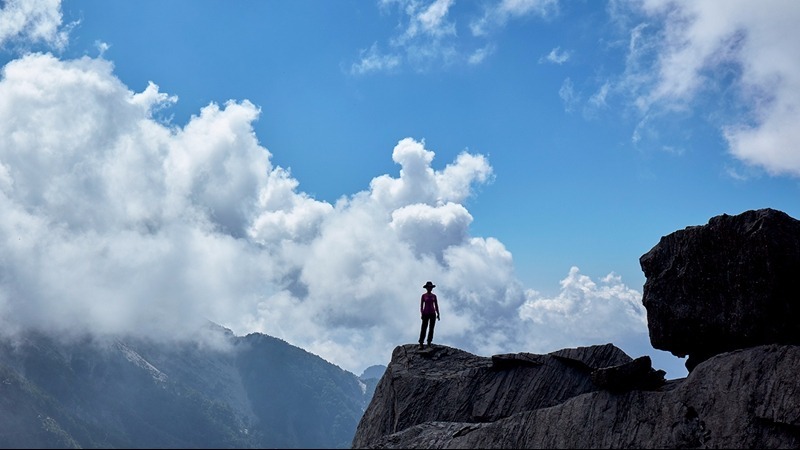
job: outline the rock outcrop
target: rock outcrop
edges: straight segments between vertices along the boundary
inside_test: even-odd
[[[530,380],[524,393],[516,391],[514,385],[491,379],[479,384],[476,379],[458,375],[449,382],[442,380],[437,386],[449,391],[464,389],[464,393],[457,398],[450,394],[449,402],[434,404],[420,397],[401,397],[402,394],[415,395],[402,369],[392,374],[394,359],[381,382],[370,406],[373,416],[363,418],[353,443],[353,448],[623,448],[797,448],[800,443],[800,391],[800,346],[767,345],[722,354],[703,362],[685,379],[671,381],[656,390],[630,390],[622,393],[590,388],[583,384],[576,390],[576,373],[548,358],[550,375],[545,375],[546,384]],[[501,410],[525,409],[495,420],[464,420],[475,405],[482,405],[482,414],[499,414]],[[416,365],[423,362],[422,356],[408,352],[405,346],[395,351],[405,354],[396,360]],[[447,350],[439,361],[440,373],[453,353]],[[379,436],[375,431],[378,426],[396,430]],[[498,379],[516,378],[501,372],[496,374]],[[515,377],[541,379],[532,373]],[[382,411],[385,422],[377,421],[377,411]],[[425,420],[424,411],[436,420]],[[396,386],[400,395],[392,395],[392,389]],[[524,399],[513,398],[515,394],[524,394]],[[453,357],[452,369],[458,364]],[[556,374],[564,374],[563,381]]]
[[[467,424],[491,423],[532,410],[554,407],[580,395],[603,389],[592,380],[604,369],[614,367],[620,368],[618,372],[608,371],[601,378],[615,386],[615,392],[622,392],[647,385],[652,388],[658,388],[665,383],[663,371],[655,371],[650,366],[633,371],[622,369],[635,362],[626,353],[611,344],[567,349],[543,355],[527,353],[496,355],[490,358],[477,356],[451,347],[437,345],[427,350],[417,350],[417,346],[409,344],[395,348],[391,361],[377,387],[370,404],[361,420],[353,442],[353,448],[393,447],[385,443],[386,436],[426,423],[447,422]],[[397,448],[404,448],[407,444],[401,439]]]
[[[355,433],[352,448],[800,448],[800,336],[800,298],[791,277],[800,272],[800,222],[779,211],[765,209],[734,216],[724,215],[712,218],[707,225],[690,227],[666,236],[639,260],[647,278],[643,301],[647,310],[652,346],[683,356],[689,355],[687,378],[665,381],[663,371],[653,370],[649,357],[632,358],[611,344],[567,349],[543,355],[526,353],[496,355],[489,358],[442,346],[419,352],[414,345],[398,346]]]
[[[669,351],[679,357],[689,356],[685,365],[690,371],[700,362],[711,356],[727,351],[771,343],[800,344],[800,285],[796,282],[800,269],[800,221],[774,209],[762,209],[745,212],[736,216],[722,215],[711,218],[706,226],[691,226],[662,237],[658,244],[640,258],[640,264],[646,277],[643,294],[643,304],[647,311],[650,340],[654,348]]]

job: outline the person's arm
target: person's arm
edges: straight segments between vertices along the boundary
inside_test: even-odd
[[[424,300],[424,293],[422,297],[421,295],[420,304],[420,314],[423,314]]]
[[[438,299],[435,295],[434,298],[434,303],[436,314],[437,320],[439,320],[440,319],[438,303]]]

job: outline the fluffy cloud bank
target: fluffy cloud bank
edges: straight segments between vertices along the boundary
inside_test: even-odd
[[[0,7],[0,48],[12,42],[24,46],[33,43],[43,43],[58,48],[65,46],[68,40],[68,31],[62,28],[62,16],[60,8],[60,0],[7,0]]]
[[[470,235],[472,216],[464,205],[476,185],[491,182],[494,172],[485,156],[464,152],[441,170],[433,169],[434,154],[421,140],[402,138],[390,153],[400,173],[377,175],[365,190],[341,197],[335,204],[319,201],[304,193],[288,171],[271,163],[272,154],[260,144],[251,126],[261,111],[248,101],[206,106],[183,126],[163,124],[153,113],[178,101],[151,84],[142,92],[132,92],[114,75],[112,63],[101,58],[62,60],[45,53],[33,53],[7,63],[0,81],[0,329],[8,335],[30,327],[64,333],[133,334],[164,338],[189,338],[209,319],[241,334],[257,331],[284,339],[352,371],[386,361],[395,345],[416,341],[419,330],[418,305],[424,281],[435,281],[443,312],[435,340],[483,354],[501,351],[551,351],[554,346],[588,344],[630,334],[646,335],[639,294],[611,275],[598,286],[573,268],[556,298],[542,298],[515,279],[512,255],[497,239]]]

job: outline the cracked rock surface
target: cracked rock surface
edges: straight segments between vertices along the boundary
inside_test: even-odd
[[[619,392],[599,388],[591,383],[591,373],[598,369],[583,369],[551,354],[540,355],[542,364],[493,367],[491,358],[482,358],[450,347],[439,347],[426,356],[415,352],[413,344],[398,347],[356,432],[352,448],[799,448],[800,442],[800,347],[789,345],[764,345],[721,354],[704,361],[686,378],[669,381],[652,390],[633,389]],[[586,353],[607,346],[583,347]]]

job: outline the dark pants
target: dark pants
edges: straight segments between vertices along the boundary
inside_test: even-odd
[[[436,321],[436,313],[430,313],[428,314],[422,314],[422,323],[419,340],[418,342],[421,344],[423,343],[426,331],[427,329],[427,343],[430,344],[433,339],[434,329]]]

